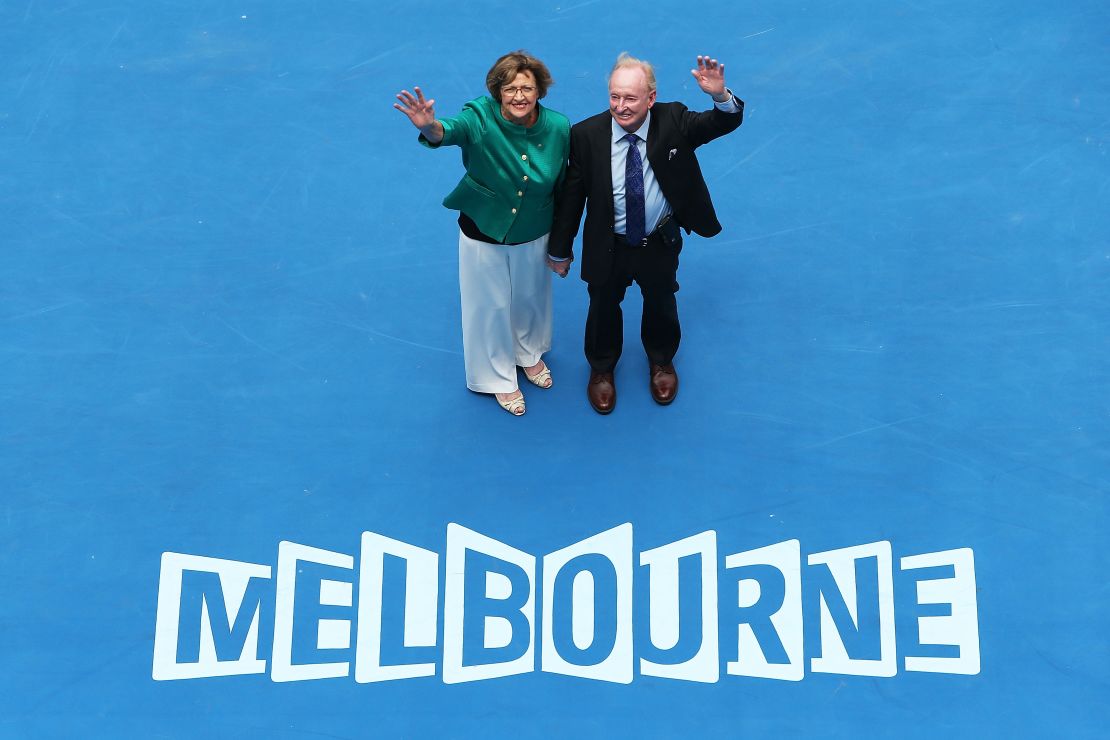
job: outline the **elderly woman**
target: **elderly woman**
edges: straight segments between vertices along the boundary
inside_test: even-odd
[[[553,192],[565,173],[569,144],[569,119],[539,104],[553,82],[546,65],[522,50],[499,57],[486,76],[487,95],[467,103],[457,116],[436,119],[433,99],[426,99],[420,87],[399,92],[395,106],[420,130],[419,142],[431,148],[457,144],[461,149],[465,175],[442,204],[459,212],[459,266],[465,372],[469,390],[493,394],[502,408],[517,416],[525,412],[525,403],[517,381],[517,366],[529,381],[542,388],[550,388],[553,379],[541,356],[550,349],[552,329],[551,275],[547,267],[547,243],[553,217]]]

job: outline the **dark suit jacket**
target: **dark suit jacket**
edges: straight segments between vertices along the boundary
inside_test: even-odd
[[[601,282],[609,276],[612,260],[614,212],[611,164],[612,116],[606,111],[578,123],[571,128],[570,159],[563,185],[556,195],[556,212],[547,250],[555,257],[570,257],[584,207],[588,204],[582,242],[581,277],[588,282]],[[711,237],[721,231],[695,152],[697,147],[736,129],[742,122],[743,102],[738,99],[739,113],[725,113],[713,108],[705,112],[693,113],[680,103],[656,103],[652,108],[647,140],[650,165],[679,225],[704,237]]]

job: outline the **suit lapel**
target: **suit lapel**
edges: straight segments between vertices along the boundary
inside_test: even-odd
[[[670,151],[668,147],[672,139],[662,131],[664,120],[661,109],[665,104],[657,103],[652,109],[652,115],[649,125],[647,145],[647,157],[657,182],[665,197],[671,202],[668,192],[673,194],[670,177],[672,173],[672,168],[670,164]]]
[[[664,150],[665,146],[665,142],[660,130],[660,121],[662,117],[658,111],[659,106],[658,104],[652,108],[652,114],[649,126],[647,140],[647,158],[654,172],[658,172],[659,166],[667,161]]]
[[[607,206],[609,223],[612,223],[615,217],[613,198],[612,157],[612,119],[607,111],[604,115],[604,125],[598,126],[598,133],[595,137],[595,160],[598,164],[597,168],[599,172],[601,188],[600,192],[607,193],[607,197],[603,199]]]

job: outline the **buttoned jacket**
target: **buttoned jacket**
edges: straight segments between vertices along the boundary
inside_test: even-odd
[[[557,194],[556,213],[548,248],[551,255],[560,258],[570,257],[584,208],[586,213],[582,239],[581,278],[588,282],[601,282],[609,276],[614,246],[614,211],[611,163],[612,115],[607,111],[573,125],[570,134],[570,160],[563,183]],[[737,99],[738,112],[727,113],[714,108],[704,112],[691,112],[681,103],[657,103],[652,107],[647,137],[647,160],[679,226],[705,237],[713,236],[722,231],[694,150],[700,146],[734,130],[742,124],[743,102]]]
[[[457,116],[439,119],[444,129],[444,139],[434,146],[421,134],[419,141],[432,149],[453,144],[461,148],[465,175],[443,201],[445,207],[463,212],[473,220],[484,234],[504,243],[523,243],[539,238],[550,231],[554,210],[554,191],[564,176],[569,146],[569,120],[562,114],[537,104],[538,119],[532,127],[526,127],[509,122],[501,114],[499,104],[488,95],[467,103]]]

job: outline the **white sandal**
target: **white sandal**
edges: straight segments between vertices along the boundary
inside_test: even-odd
[[[505,401],[503,401],[494,394],[495,399],[502,408],[514,416],[522,416],[525,412],[525,403],[523,394],[515,398]]]
[[[553,383],[550,370],[544,362],[544,369],[534,375],[529,375],[525,368],[524,373],[527,380],[540,388],[547,389],[551,388]]]

